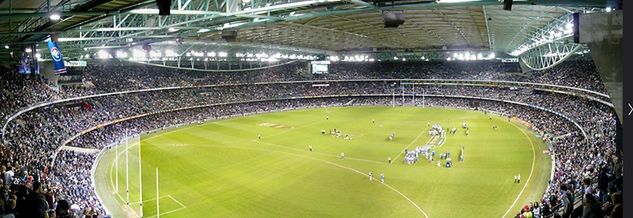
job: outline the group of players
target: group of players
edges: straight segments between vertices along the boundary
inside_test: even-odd
[[[429,144],[417,147],[413,151],[404,150],[404,162],[410,165],[416,163],[420,154],[425,155],[427,159],[432,163],[436,153]],[[427,126],[431,127],[429,134],[433,137],[446,137],[446,131],[452,135],[456,134],[458,128],[453,128],[444,130],[439,124],[433,124],[427,123]],[[447,169],[452,167],[452,160],[450,156],[450,152],[444,152],[439,155],[441,160],[437,161],[437,167],[442,167],[441,161],[443,159],[446,161],[444,165]],[[329,130],[329,134],[338,138],[342,137],[346,140],[352,140],[351,135],[342,133],[340,129],[333,129]],[[469,127],[466,121],[463,121],[462,128],[467,137],[469,134]],[[464,161],[464,145],[462,145],[460,150],[459,157],[460,162]],[[514,176],[514,183],[520,183],[520,174]],[[395,138],[395,134],[391,133],[388,137],[388,141],[393,141]],[[384,173],[380,173],[380,180],[383,184],[385,180]],[[368,177],[370,181],[374,180],[372,172],[368,172]],[[345,160],[345,153],[341,151],[340,158]],[[392,158],[388,156],[387,160],[388,164],[392,164]],[[322,129],[320,134],[325,135],[327,134],[326,130]],[[313,147],[309,144],[308,149],[311,153],[313,151]],[[495,130],[499,127],[495,124],[491,127]],[[375,120],[372,118],[372,124],[375,124]],[[261,134],[258,134],[258,139],[261,139]],[[325,120],[329,120],[328,116]],[[490,120],[493,120],[490,115]]]
[[[410,165],[416,163],[420,155],[426,156],[427,160],[433,163],[436,152],[432,149],[431,145],[426,145],[424,146],[419,146],[409,152],[406,148],[404,151],[404,162]],[[433,137],[445,137],[447,132],[453,135],[457,133],[457,128],[453,128],[444,130],[439,124],[433,124],[427,123],[427,126],[431,127],[429,134]],[[444,152],[439,155],[441,160],[436,161],[439,168],[442,166],[441,159],[446,161],[444,165],[447,169],[452,167],[452,160],[450,156],[450,152]],[[338,138],[342,137],[346,140],[350,140],[353,138],[348,134],[343,134],[341,130],[335,128],[330,130],[329,130],[329,134]],[[462,125],[465,135],[469,135],[469,128],[467,122],[464,121]],[[459,155],[459,160],[460,162],[464,161],[464,145],[462,145]],[[394,132],[388,135],[388,141],[393,141],[395,137]],[[369,181],[373,181],[373,176],[372,172],[368,172]],[[520,183],[520,174],[515,177],[515,183]],[[384,174],[380,172],[380,181],[384,183]],[[328,134],[327,130],[321,129],[321,135],[325,135]],[[340,159],[345,159],[345,153],[341,151]],[[392,162],[392,158],[388,156],[387,161],[390,165]],[[314,150],[310,144],[307,149],[311,152]],[[497,125],[493,125],[493,129],[497,129]],[[372,125],[376,121],[372,119]],[[258,139],[261,139],[261,135],[258,135]],[[328,116],[325,120],[329,120]]]
[[[335,128],[329,131],[329,135],[332,135],[336,137],[336,138],[340,138],[342,137],[346,140],[352,140],[352,136],[348,134],[346,134],[343,136],[343,134],[340,129],[337,129]],[[326,134],[326,130],[322,129],[321,132],[322,135],[324,135]]]

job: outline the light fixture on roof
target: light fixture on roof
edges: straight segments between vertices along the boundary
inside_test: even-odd
[[[201,29],[200,29],[196,32],[199,33],[203,33],[208,32],[211,30],[207,28],[203,28]]]
[[[108,51],[104,50],[99,50],[97,54],[98,58],[101,59],[110,59],[111,57],[111,56]]]
[[[55,12],[54,12],[49,15],[49,19],[53,21],[57,21],[61,19],[61,17],[59,13]]]

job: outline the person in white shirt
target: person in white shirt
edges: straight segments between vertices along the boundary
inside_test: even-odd
[[[11,166],[9,166],[7,171],[5,172],[4,177],[5,175],[4,179],[5,185],[11,185],[13,181],[13,178],[15,174],[12,169]]]

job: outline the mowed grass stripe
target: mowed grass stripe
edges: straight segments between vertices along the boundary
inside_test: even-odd
[[[504,118],[490,117],[480,112],[436,108],[344,107],[289,111],[228,119],[161,132],[143,138],[143,157],[144,199],[155,198],[154,167],[161,169],[161,195],[170,195],[188,207],[161,217],[354,217],[362,216],[377,217],[419,217],[424,215],[412,205],[419,205],[431,217],[499,217],[506,211],[523,186],[512,183],[512,177],[519,172],[526,179],[530,170],[532,152],[529,139]],[[404,165],[401,160],[387,165],[387,157],[398,153],[431,123],[439,123],[445,128],[459,127],[466,120],[471,128],[471,134],[466,137],[461,129],[456,135],[449,135],[445,144],[437,152],[450,151],[456,161],[462,143],[466,145],[465,162],[455,162],[452,169],[442,168],[423,160],[412,166]],[[532,182],[517,202],[521,203],[536,200],[541,197],[530,193],[543,191],[551,163],[543,153],[535,150],[536,160]],[[111,195],[111,186],[101,186],[102,180],[111,176],[102,166],[111,166],[114,154],[105,154],[97,169],[97,188],[101,196]],[[371,171],[376,179],[382,171],[386,176],[387,184],[411,200],[411,203],[394,191],[368,179],[366,174]],[[337,128],[354,136],[353,141],[320,134],[321,129],[327,130]],[[261,126],[260,123],[270,123],[299,128],[294,130]],[[424,133],[411,147],[422,145],[431,137]],[[153,214],[155,208],[146,205],[144,214]],[[386,137],[393,131],[397,139],[390,143]],[[328,162],[359,171],[363,174],[334,166]],[[339,159],[341,151],[351,158]],[[492,130],[493,122],[499,126],[499,130]],[[540,147],[542,142],[537,139],[531,139]],[[308,145],[312,145],[315,151],[307,152]],[[106,202],[106,206],[115,207],[119,205]],[[263,139],[256,139],[259,133]],[[352,160],[353,158],[371,161]]]

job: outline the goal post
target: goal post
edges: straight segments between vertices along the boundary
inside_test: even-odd
[[[403,98],[402,102],[403,106],[406,105],[405,99],[405,95],[410,96],[411,98],[411,105],[414,106],[418,106],[418,102],[416,102],[416,98],[420,99],[421,96],[421,106],[425,109],[426,105],[425,99],[426,91],[424,88],[425,83],[417,82],[403,82],[401,83],[402,87],[402,98]]]

